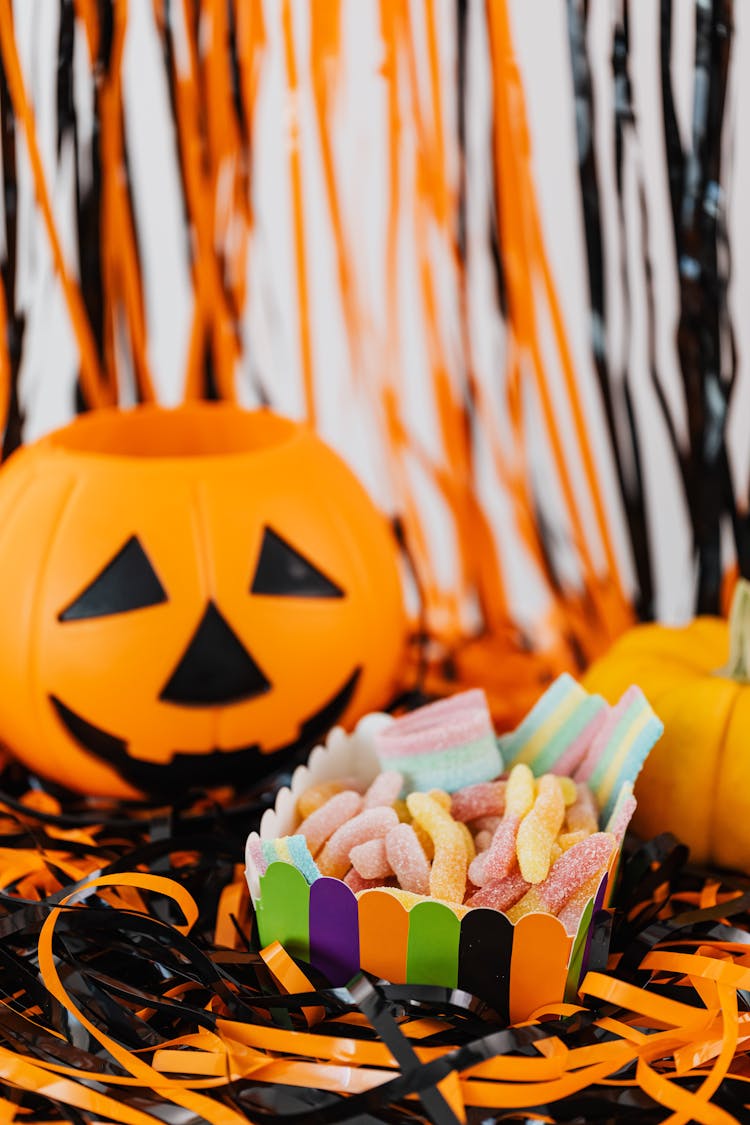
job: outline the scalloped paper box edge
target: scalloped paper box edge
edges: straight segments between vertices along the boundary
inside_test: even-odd
[[[542,1006],[575,999],[580,982],[587,971],[604,967],[607,950],[603,943],[592,944],[592,919],[610,900],[620,856],[615,852],[595,896],[584,910],[576,936],[570,936],[556,917],[538,913],[527,915],[514,925],[500,912],[484,908],[469,909],[462,919],[443,903],[424,901],[407,910],[390,894],[376,889],[364,892],[358,899],[341,880],[323,877],[309,885],[299,871],[288,863],[272,862],[261,877],[250,855],[246,854],[246,878],[257,916],[260,940],[264,946],[277,939],[291,954],[322,972],[334,987],[344,985],[361,969],[394,983],[435,985],[471,993],[488,1003],[504,1021],[521,1022]],[[393,721],[388,715],[372,714],[362,719],[351,736],[335,727],[324,746],[318,746],[292,775],[290,786],[280,789],[273,809],[266,810],[260,825],[261,839],[273,839],[293,832],[297,797],[321,781],[350,776],[369,784],[379,769],[372,736],[375,730]]]

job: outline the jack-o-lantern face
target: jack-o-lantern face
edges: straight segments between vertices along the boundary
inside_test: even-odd
[[[6,634],[0,640],[0,736],[30,767],[70,787],[101,794],[175,793],[192,786],[251,781],[320,739],[337,720],[349,721],[389,700],[403,643],[404,622],[395,546],[385,523],[344,464],[307,430],[267,412],[247,413],[232,407],[205,404],[174,412],[151,409],[91,416],[16,455],[0,477],[0,612]]]

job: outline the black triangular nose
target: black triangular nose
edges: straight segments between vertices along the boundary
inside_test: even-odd
[[[199,706],[227,704],[249,699],[268,691],[271,685],[212,601],[209,602],[199,625],[176,669],[160,694],[160,700],[190,706]]]

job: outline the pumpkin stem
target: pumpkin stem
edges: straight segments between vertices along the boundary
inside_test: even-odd
[[[750,683],[750,582],[740,577],[736,584],[731,605],[729,620],[729,659],[727,664],[720,670],[720,674],[744,684]]]

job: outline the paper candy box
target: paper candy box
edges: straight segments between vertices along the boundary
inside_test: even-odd
[[[522,1021],[543,1005],[575,998],[582,977],[588,969],[601,967],[608,953],[601,941],[593,941],[593,916],[610,901],[620,852],[615,850],[594,896],[584,909],[576,935],[569,935],[555,915],[530,913],[512,924],[505,915],[493,909],[477,908],[456,912],[440,902],[425,900],[407,909],[386,890],[370,889],[356,896],[342,880],[321,876],[310,884],[296,867],[286,862],[271,862],[262,875],[248,849],[246,873],[263,946],[277,939],[290,954],[320,970],[334,986],[344,985],[361,969],[394,983],[437,985],[474,994],[489,1003],[503,1020]],[[611,732],[598,772],[588,779],[602,810],[600,827],[610,827],[625,805],[632,806],[632,781],[662,727],[642,697],[612,708],[584,692],[570,677],[564,676],[548,691],[516,731],[498,740],[506,768],[518,760],[525,760],[537,774],[550,770],[586,738],[586,728],[594,729],[593,710],[599,711],[599,731],[605,716]],[[303,792],[319,782],[349,777],[368,785],[380,770],[374,747],[374,731],[393,720],[381,714],[363,718],[351,736],[335,728],[325,746],[313,750],[306,764],[294,771],[290,787],[280,790],[274,808],[265,812],[260,827],[261,841],[292,835],[297,824],[296,801]]]

